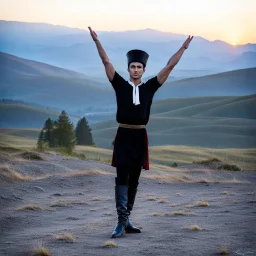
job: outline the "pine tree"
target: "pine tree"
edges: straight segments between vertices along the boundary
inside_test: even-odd
[[[76,128],[76,132],[77,144],[80,145],[94,145],[93,139],[92,137],[91,130],[89,126],[88,122],[85,117],[82,117],[78,122]]]
[[[44,130],[43,128],[39,134],[38,138],[37,145],[36,149],[41,152],[44,152],[49,149],[49,145],[48,142],[45,142],[44,137]]]
[[[48,142],[49,146],[52,147],[54,146],[54,141],[53,132],[54,124],[53,119],[52,121],[49,117],[45,122],[43,130],[44,130],[44,136],[43,140],[46,142]]]
[[[74,127],[72,123],[70,121],[66,112],[64,111],[62,111],[56,123],[56,127],[54,130],[53,135],[54,139],[59,147],[63,148],[64,150],[67,154],[71,154],[77,141],[76,138],[74,131]]]

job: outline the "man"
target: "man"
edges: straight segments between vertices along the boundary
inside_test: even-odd
[[[165,67],[154,77],[150,79],[145,83],[140,79],[144,73],[149,55],[145,52],[140,50],[132,50],[127,53],[128,66],[128,70],[130,77],[130,81],[125,81],[115,70],[100,42],[96,33],[88,26],[91,36],[95,43],[100,57],[105,67],[106,74],[116,93],[117,107],[116,119],[119,125],[115,139],[113,153],[112,166],[116,167],[117,176],[115,179],[115,194],[116,206],[118,217],[118,222],[113,232],[111,238],[121,237],[125,232],[130,233],[141,233],[141,231],[131,223],[128,217],[132,211],[137,191],[141,169],[149,170],[148,151],[148,144],[146,128],[146,124],[148,123],[153,96],[157,90],[167,79],[174,66],[178,63],[183,53],[188,47],[193,37],[189,36],[182,46],[170,59]]]

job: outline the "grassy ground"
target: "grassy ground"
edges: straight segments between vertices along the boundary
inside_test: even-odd
[[[243,170],[256,170],[256,148],[244,149],[229,148],[223,149],[219,149],[199,147],[183,146],[170,146],[154,146],[149,148],[151,168],[159,169],[160,168],[171,166],[175,163],[179,166],[185,164],[191,164],[196,161],[200,161],[215,157],[226,163],[238,165]],[[1,150],[5,150],[8,147],[26,150],[33,150],[36,146],[37,138],[29,135],[28,131],[22,131],[21,129],[17,129],[16,134],[12,129],[8,134],[7,129],[0,129],[0,142]],[[110,163],[112,158],[112,150],[86,146],[75,146],[75,153],[82,155],[84,159],[101,161]],[[31,133],[35,133],[34,129],[31,129]]]

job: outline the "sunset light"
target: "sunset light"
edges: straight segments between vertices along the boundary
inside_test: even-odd
[[[115,31],[136,30],[149,28],[161,31],[188,35],[192,34],[196,36],[200,36],[211,41],[220,40],[227,42],[234,45],[239,44],[256,43],[256,24],[255,20],[256,6],[256,1],[252,0],[192,0],[179,1],[177,0],[160,0],[156,1],[138,0],[123,1],[113,0],[97,0],[93,1],[85,0],[64,1],[54,0],[25,0],[21,1],[16,0],[0,1],[0,20],[49,23],[55,25],[62,25],[70,27],[86,29],[90,26],[97,31]],[[234,39],[230,34],[242,35],[238,39]]]

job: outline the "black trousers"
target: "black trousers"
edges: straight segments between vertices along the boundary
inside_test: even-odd
[[[141,169],[143,169],[139,166],[135,167],[124,166],[122,167],[117,167],[116,170],[117,176],[116,181],[116,185],[125,185],[129,186],[133,188],[137,188],[139,183],[139,178],[141,173]]]

